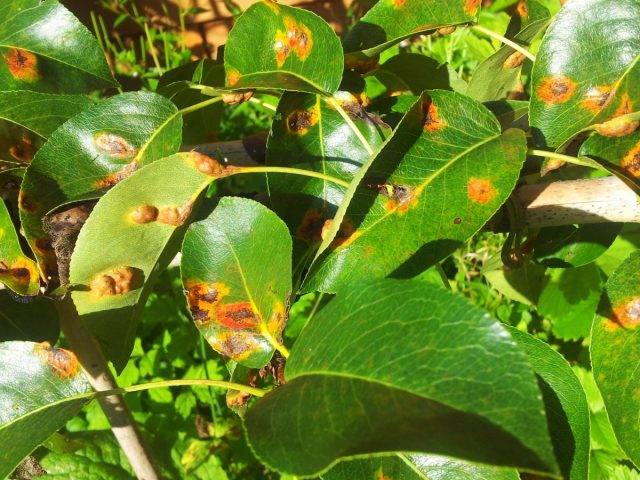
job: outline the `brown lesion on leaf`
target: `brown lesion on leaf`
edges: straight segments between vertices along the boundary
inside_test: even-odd
[[[600,124],[595,125],[595,128],[598,134],[608,137],[620,137],[628,135],[634,132],[640,125],[640,121],[622,117],[616,117]]]
[[[240,81],[241,77],[241,75],[239,71],[235,69],[229,69],[227,72],[226,79],[227,85],[232,87],[236,85]]]
[[[516,6],[516,11],[517,13],[521,18],[526,20],[528,18],[529,14],[526,0],[519,0]]]
[[[25,258],[19,258],[10,264],[0,260],[0,278],[4,278],[11,281],[14,284],[23,286],[27,286],[33,279],[37,278],[37,272],[33,263]]]
[[[39,211],[41,207],[38,203],[31,198],[30,194],[26,193],[24,190],[20,190],[18,197],[18,208],[23,211],[27,213],[35,213]]]
[[[21,163],[26,164],[30,163],[33,158],[33,145],[31,139],[24,135],[18,142],[9,148],[9,154],[16,160]]]
[[[280,301],[276,301],[273,307],[273,311],[271,316],[267,324],[267,330],[270,332],[281,332],[285,325],[287,318],[284,304]]]
[[[256,90],[247,90],[245,91],[236,92],[228,93],[222,93],[222,100],[224,104],[231,105],[238,105],[245,102],[249,101],[252,97]]]
[[[218,303],[229,294],[229,289],[225,284],[217,282],[212,284],[208,284],[200,281],[187,281],[185,284],[186,289],[187,301],[193,318],[197,325],[203,325],[216,318],[216,311]]]
[[[599,85],[588,89],[580,103],[581,107],[588,110],[594,114],[598,113],[608,106],[611,102],[615,95],[615,89],[610,85]]]
[[[377,469],[374,475],[374,479],[372,480],[394,480],[389,476],[385,474],[383,468],[381,467]]]
[[[376,182],[375,181],[367,183],[367,186],[387,198],[385,205],[385,209],[389,212],[393,212],[395,211],[401,214],[405,213],[417,203],[416,189],[412,186],[404,185],[388,182]]]
[[[483,0],[465,0],[465,2],[464,11],[469,15],[474,16],[478,13],[478,9],[482,1]]]
[[[524,54],[518,51],[514,51],[516,52],[511,53],[504,62],[502,66],[503,69],[511,69],[519,67],[524,61],[526,57]]]
[[[341,248],[346,247],[352,243],[361,236],[361,233],[356,230],[354,224],[349,218],[345,217],[342,222],[334,239],[331,243],[331,248]],[[333,222],[332,218],[325,221],[322,229],[321,236],[323,240],[327,237]]]
[[[164,206],[159,208],[156,220],[161,223],[177,227],[183,225],[191,213],[193,206],[193,201],[188,201],[183,205],[178,207],[176,206]]]
[[[611,311],[609,318],[604,320],[604,328],[610,331],[614,331],[620,328],[631,329],[637,329],[640,325],[640,296],[628,298],[621,302],[615,302],[620,304]]]
[[[489,179],[471,177],[467,183],[467,196],[473,203],[486,204],[492,201],[497,196],[497,192],[492,183]]]
[[[434,132],[442,130],[446,127],[447,124],[445,120],[440,117],[439,111],[435,104],[430,100],[423,104],[423,129],[428,132]]]
[[[623,171],[628,174],[635,178],[640,178],[640,142],[639,142],[630,150],[629,150],[622,160],[620,166]]]
[[[209,343],[215,350],[228,357],[236,361],[241,361],[247,359],[251,354],[261,350],[261,347],[254,337],[252,333],[244,330],[228,330],[221,332],[208,339]]]
[[[150,205],[145,204],[139,206],[133,211],[131,212],[130,217],[131,221],[137,224],[147,224],[153,222],[157,219],[159,211],[157,207]]]
[[[407,0],[391,0],[393,5],[395,9],[399,9],[401,8],[405,5],[406,1]]]
[[[202,173],[210,176],[217,177],[222,177],[225,171],[225,166],[215,159],[201,153],[193,151],[189,153],[190,157],[192,160],[196,169]]]
[[[288,114],[285,120],[288,132],[295,135],[305,135],[309,130],[311,128],[316,125],[319,119],[319,114],[316,106],[309,110],[295,110]]]
[[[237,330],[241,329],[254,330],[260,325],[260,316],[255,310],[253,305],[249,302],[236,302],[238,303],[219,304],[216,310],[216,319],[219,324],[230,329]]]
[[[293,52],[302,62],[307,59],[313,47],[313,38],[310,29],[305,25],[290,17],[284,17],[285,31],[278,29],[274,38],[273,49],[276,54],[276,63],[278,67],[282,67],[289,55]]]
[[[40,76],[38,68],[38,59],[36,55],[25,50],[14,48],[10,48],[4,56],[4,58],[8,66],[10,73],[15,79],[29,83],[33,83],[39,80]]]
[[[49,342],[42,342],[34,346],[34,351],[45,363],[55,376],[61,380],[68,380],[78,375],[80,370],[79,362],[75,354],[68,350],[61,348],[53,348]]]
[[[275,36],[273,45],[273,49],[276,54],[276,63],[278,67],[282,67],[291,52],[291,47],[289,44],[287,33],[282,31],[278,29]]]
[[[326,219],[324,211],[316,209],[312,209],[305,211],[302,221],[296,230],[296,237],[306,241],[307,243],[312,244],[319,243],[322,239],[321,233]]]
[[[140,276],[133,267],[127,266],[123,266],[114,269],[108,272],[97,275],[91,282],[90,287],[92,293],[95,297],[100,298],[125,294],[137,288],[141,282]]]
[[[628,114],[633,112],[633,102],[629,94],[625,92],[620,97],[620,103],[613,115],[613,117],[616,117]]]
[[[138,150],[134,147],[121,136],[106,132],[100,132],[94,136],[94,144],[98,150],[111,157],[123,160],[132,158],[137,154]]]
[[[101,179],[97,180],[94,184],[98,189],[108,189],[114,186],[123,180],[127,178],[136,171],[138,170],[138,162],[134,161],[124,166],[124,168],[112,173]]]
[[[548,105],[562,104],[569,100],[576,92],[576,83],[567,76],[562,74],[557,74],[552,76],[544,78],[542,82],[537,86],[536,91],[539,98]]]

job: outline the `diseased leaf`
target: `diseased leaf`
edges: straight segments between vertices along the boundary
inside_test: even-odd
[[[86,93],[91,90],[117,86],[98,43],[85,26],[80,23],[67,9],[55,0],[46,1],[32,0],[4,0],[0,6],[0,83],[5,90],[29,90],[56,93]]]
[[[349,284],[313,318],[297,339],[287,363],[285,373],[287,383],[258,400],[245,416],[248,438],[257,456],[269,466],[283,472],[301,476],[321,473],[342,457],[392,451],[426,452],[457,457],[465,460],[553,473],[557,471],[547,430],[540,392],[527,359],[500,324],[456,294],[415,281],[387,280]]]
[[[595,134],[591,137],[581,146],[579,155],[589,157],[596,161],[608,170],[620,178],[640,195],[640,131],[622,137],[614,138],[607,137]]]
[[[118,182],[143,166],[178,151],[181,141],[182,119],[175,106],[167,99],[157,94],[142,92],[120,94],[95,105],[76,116],[53,133],[47,143],[36,155],[25,174],[20,194],[20,216],[25,235],[38,261],[43,277],[55,285],[58,281],[56,254],[51,245],[56,239],[45,234],[42,223],[43,217],[63,205],[82,200],[97,199]],[[76,221],[72,217],[65,222]]]
[[[179,243],[196,198],[223,169],[218,163],[202,155],[194,152],[177,154],[151,163],[115,186],[99,201],[80,233],[71,259],[70,276],[73,300],[82,319],[119,371],[125,366],[132,349],[138,320],[146,299],[157,276],[171,260],[179,248]]]
[[[405,453],[394,454],[340,462],[325,474],[321,475],[321,480],[348,480],[363,479],[384,480],[388,479],[421,480],[520,480],[517,470],[480,465],[440,456]]]
[[[340,42],[332,28],[323,20],[312,12],[280,4],[270,0],[265,0],[254,4],[247,9],[239,19],[229,35],[225,48],[224,60],[227,86],[234,89],[247,88],[259,88],[302,91],[329,95],[337,90],[341,80],[344,60]]]
[[[47,341],[54,344],[58,338],[60,329],[58,315],[52,300],[42,296],[30,299],[28,303],[17,302],[7,291],[0,291],[0,342],[15,341],[15,340],[41,342]]]
[[[16,342],[0,343],[0,425],[0,443],[3,447],[0,451],[0,477],[6,478],[22,460],[27,455],[77,413],[87,401],[85,398],[71,399],[75,396],[88,393],[91,389],[81,370],[77,359],[73,353],[63,349],[52,348],[48,343]]]
[[[640,4],[635,0],[586,0],[568,2],[559,12],[545,34],[532,73],[532,94],[530,110],[530,119],[535,141],[539,146],[558,147],[587,126],[636,110],[640,101],[640,70],[636,63],[640,57]]]
[[[640,252],[636,251],[613,272],[607,283],[593,324],[591,342],[591,360],[595,379],[603,398],[611,423],[621,447],[636,465],[640,464],[640,427],[637,421],[637,417],[640,406],[640,380],[638,351],[640,346],[637,330],[640,325]]]
[[[590,434],[589,409],[586,396],[578,379],[566,360],[546,344],[530,335],[511,327],[505,327],[526,354],[538,377],[538,383],[542,392],[546,410],[548,426],[555,453],[563,478],[570,480],[582,480],[588,478],[590,446]]]
[[[12,290],[20,295],[38,295],[40,286],[39,277],[35,262],[24,254],[21,248],[18,235],[4,201],[0,198],[0,282]]]
[[[192,315],[197,327],[214,350],[243,365],[254,368],[261,368],[269,362],[274,352],[274,345],[280,342],[286,319],[287,305],[292,292],[291,277],[291,238],[285,224],[272,212],[257,202],[247,199],[224,197],[207,219],[193,224],[185,237],[182,252],[182,277]]]
[[[337,291],[343,286],[358,279],[414,276],[447,256],[482,227],[509,196],[517,179],[525,156],[526,142],[522,131],[513,129],[502,133],[496,119],[485,107],[462,95],[446,91],[434,90],[422,96],[411,108],[378,153],[351,201],[336,237],[329,248],[312,266],[303,286],[304,291]]]

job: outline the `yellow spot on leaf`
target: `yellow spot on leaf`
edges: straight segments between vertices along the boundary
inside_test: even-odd
[[[296,110],[292,112],[287,116],[286,121],[287,130],[292,134],[297,135],[305,135],[309,130],[312,127],[319,121],[319,114],[316,106],[309,110]]]
[[[228,87],[229,86],[234,86],[240,81],[241,75],[239,71],[235,69],[231,69],[227,71],[227,76],[226,78]]]
[[[627,173],[636,178],[640,178],[640,142],[638,142],[625,156],[621,162],[620,167]]]
[[[438,109],[430,100],[427,103],[423,105],[423,127],[425,131],[429,132],[433,132],[443,130],[447,124],[445,120],[440,117]]]
[[[465,5],[464,10],[468,15],[475,16],[477,13],[482,0],[465,0]]]
[[[633,297],[624,301],[618,306],[614,308],[610,318],[605,321],[605,329],[612,331],[620,327],[628,329],[634,329],[640,327],[640,297]]]

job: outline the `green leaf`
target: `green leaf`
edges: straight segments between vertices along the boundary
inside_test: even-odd
[[[0,159],[25,165],[31,161],[35,152],[57,127],[92,104],[87,97],[79,95],[59,95],[38,93],[26,91],[0,91]]]
[[[20,295],[38,295],[40,286],[39,277],[35,262],[24,254],[21,248],[19,238],[8,210],[4,201],[0,198],[0,282],[12,290]]]
[[[603,254],[613,243],[620,232],[623,224],[615,223],[608,224],[588,224],[576,226],[572,225],[546,228],[541,229],[536,238],[534,250],[534,260],[543,265],[556,268],[578,267],[592,262]]]
[[[529,102],[516,100],[503,99],[501,100],[484,102],[484,104],[496,117],[504,130],[512,127],[516,127],[524,129],[528,129],[528,116]]]
[[[104,55],[97,41],[86,28],[63,6],[54,0],[44,2],[33,0],[5,0],[0,9],[0,82],[5,90],[28,90],[57,93],[85,93],[91,90],[117,86],[108,66]]]
[[[466,92],[470,97],[482,102],[499,100],[504,98],[515,89],[521,70],[520,66],[526,57],[508,45],[504,45],[496,52],[481,63],[474,71]],[[531,23],[515,36],[513,40],[527,49],[540,31],[548,22],[548,17]]]
[[[0,342],[16,340],[26,340],[39,342],[48,341],[53,345],[58,338],[60,329],[58,315],[51,299],[41,296],[31,299],[27,304],[15,301],[6,291],[0,291]]]
[[[101,198],[78,236],[70,267],[70,279],[73,300],[82,319],[102,346],[108,358],[112,360],[117,370],[122,371],[133,347],[138,319],[157,276],[175,255],[193,205],[200,193],[215,177],[202,173],[206,162],[213,160],[196,153],[181,153],[153,162],[118,184]]]
[[[553,473],[557,469],[551,448],[542,401],[533,373],[525,356],[499,323],[461,297],[443,289],[426,287],[424,282],[388,280],[349,284],[318,313],[297,339],[285,369],[287,383],[258,400],[244,417],[248,437],[257,456],[268,465],[280,471],[302,476],[321,473],[342,457],[390,451],[412,451],[454,456],[465,460]]]
[[[381,0],[351,29],[344,41],[344,50],[352,54],[347,56],[347,61],[350,66],[356,66],[359,61],[366,61],[367,57],[373,57],[393,45],[415,34],[422,33],[445,26],[460,24],[472,21],[476,16],[481,2],[477,0],[452,0],[445,2],[438,0],[424,0],[419,2],[402,0]]]
[[[17,342],[0,343],[0,425],[0,443],[3,447],[0,452],[0,478],[6,478],[23,458],[62,426],[79,411],[86,402],[85,398],[73,399],[71,397],[89,392],[90,386],[82,373],[77,359],[73,353],[66,350],[53,348],[47,343]]]
[[[546,411],[549,431],[553,443],[555,455],[564,479],[571,480],[582,480],[588,478],[590,443],[589,409],[586,396],[578,379],[570,366],[564,358],[543,342],[512,327],[505,327],[526,354],[538,377],[538,382],[543,395]]]
[[[337,235],[330,247],[313,265],[303,287],[305,291],[337,291],[345,284],[359,279],[413,276],[446,257],[481,228],[509,196],[518,177],[525,155],[526,142],[523,131],[513,129],[501,134],[499,122],[485,107],[462,95],[446,91],[435,90],[422,96],[411,108],[378,153],[349,205]]]
[[[579,155],[589,157],[595,160],[611,172],[620,178],[638,194],[640,194],[640,132],[636,132],[622,137],[615,138],[607,137],[595,134],[591,137],[581,146]]]
[[[544,36],[532,73],[532,94],[530,110],[530,119],[535,141],[539,146],[558,147],[589,125],[601,122],[612,116],[630,113],[640,99],[640,92],[637,88],[640,70],[636,67],[640,54],[640,4],[635,0],[586,0],[577,2],[569,2],[560,10]]]
[[[482,273],[491,286],[508,298],[524,304],[533,306],[537,305],[539,297],[547,281],[545,274],[546,267],[530,262],[526,262],[521,267],[511,269],[504,266],[499,256],[491,258],[483,267]]]
[[[548,269],[549,279],[541,293],[537,304],[539,313],[552,321],[553,334],[564,340],[576,340],[588,336],[604,283],[603,276],[596,264],[592,263],[581,267],[565,269]]]
[[[597,264],[607,276],[610,276],[617,267],[625,261],[630,254],[636,250],[640,249],[640,225],[635,223],[626,223],[623,227],[620,233],[608,250],[596,260]]]
[[[42,224],[43,217],[63,205],[78,201],[99,198],[112,186],[139,168],[156,160],[176,152],[180,148],[182,121],[181,116],[175,106],[167,99],[157,94],[142,92],[120,94],[97,104],[79,114],[56,130],[42,149],[38,152],[26,171],[20,193],[20,215],[23,229],[43,273],[44,278],[51,277],[50,282],[57,283],[56,253],[49,245],[57,240],[45,234]]]
[[[395,454],[340,462],[329,471],[321,476],[321,480],[354,480],[359,479],[386,480],[400,479],[407,480],[520,480],[516,470],[484,466],[436,455],[422,455],[406,453],[397,453]]]
[[[621,447],[636,465],[640,465],[640,427],[637,421],[637,415],[640,408],[640,379],[638,371],[638,350],[640,346],[637,330],[640,325],[640,252],[636,251],[614,271],[607,283],[593,324],[591,344],[591,359],[595,380],[601,392],[612,425]]]
[[[291,277],[291,239],[286,225],[272,212],[262,205],[252,200],[226,197],[222,199],[211,215],[205,220],[193,224],[183,240],[182,277],[192,315],[197,327],[214,350],[243,365],[254,368],[261,368],[269,362],[274,352],[274,346],[279,344],[286,321],[287,304],[292,292]]]
[[[344,61],[340,42],[332,28],[318,16],[308,11],[280,4],[270,0],[264,0],[249,7],[238,20],[229,35],[225,48],[224,60],[227,85],[232,88],[257,88],[301,91],[329,95],[336,91],[341,81]]]

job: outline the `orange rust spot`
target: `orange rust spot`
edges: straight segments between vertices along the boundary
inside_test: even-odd
[[[311,32],[307,26],[297,22],[289,17],[285,17],[285,24],[287,32],[287,39],[289,47],[296,53],[300,60],[305,61],[309,55],[313,45],[313,40]]]
[[[228,87],[229,86],[234,86],[240,81],[241,75],[239,71],[235,69],[231,69],[227,72],[227,76],[226,78]]]
[[[529,14],[528,11],[526,0],[519,0],[519,1],[516,7],[516,10],[519,16],[524,19],[527,19]]]
[[[291,51],[291,47],[289,45],[288,37],[286,33],[278,29],[274,41],[273,48],[276,53],[276,63],[278,67],[282,67],[285,61],[288,57]]]
[[[223,103],[230,105],[237,105],[249,101],[255,92],[255,90],[248,90],[243,92],[231,93],[226,93],[222,94],[222,99]]]
[[[309,129],[315,125],[318,121],[319,116],[315,107],[311,110],[296,110],[292,112],[287,116],[286,121],[287,130],[292,134],[297,135],[303,135],[307,133]]]
[[[466,0],[464,9],[466,14],[474,16],[478,13],[477,12],[482,0]]]
[[[207,175],[218,177],[224,172],[225,168],[221,163],[214,159],[206,155],[202,154],[198,152],[191,152],[190,155],[192,159],[197,170]]]
[[[153,222],[157,219],[158,215],[158,210],[155,206],[149,205],[141,205],[136,208],[130,215],[131,220],[135,223],[140,224],[145,224]]]
[[[629,329],[634,329],[640,327],[640,297],[633,297],[628,299],[612,311],[610,319],[605,320],[604,326],[607,330],[612,331],[621,327]]]
[[[24,190],[20,190],[18,197],[18,205],[19,209],[28,213],[34,213],[38,211],[40,207],[36,202],[31,199],[29,194],[27,194]]]
[[[523,53],[516,51],[507,57],[503,64],[502,69],[512,69],[517,67],[521,65],[524,61],[526,57]]]
[[[33,150],[32,141],[28,137],[24,136],[18,142],[18,143],[9,148],[9,152],[12,157],[18,161],[22,163],[29,163],[33,158]]]
[[[467,184],[467,195],[470,200],[476,203],[485,204],[490,202],[496,197],[497,193],[490,180],[471,177]]]
[[[561,74],[558,74],[551,77],[547,77],[537,86],[537,95],[543,102],[549,105],[561,104],[566,102],[574,95],[576,88],[576,83],[566,76]]]
[[[440,118],[438,108],[430,101],[425,105],[423,105],[423,127],[425,131],[430,132],[439,131],[445,128],[447,124],[444,119]]]
[[[632,176],[636,178],[640,178],[640,142],[638,142],[625,156],[621,162],[620,167],[626,172]]]
[[[620,137],[628,135],[634,132],[640,125],[640,121],[636,120],[632,120],[622,117],[617,117],[603,123],[595,125],[595,129],[600,135],[608,137]]]
[[[32,278],[37,278],[37,272],[33,264],[24,258],[19,258],[12,265],[8,265],[4,262],[0,262],[0,277],[10,278],[15,283],[23,286],[28,285]]]
[[[231,329],[254,329],[259,326],[260,322],[258,314],[254,310],[250,302],[240,302],[236,303],[219,305],[216,312],[216,317],[219,324]]]
[[[413,187],[405,185],[400,185],[386,182],[381,184],[369,184],[368,186],[375,189],[380,194],[388,198],[388,200],[385,205],[385,209],[390,212],[395,211],[401,214],[405,213],[413,206],[417,203],[417,198],[415,190]]]
[[[13,77],[19,80],[29,83],[36,82],[40,77],[40,75],[37,67],[38,59],[33,53],[23,50],[15,48],[11,48],[4,56],[4,58],[7,63],[10,72]]]
[[[615,94],[615,90],[610,85],[600,85],[602,86],[591,87],[586,93],[580,104],[582,108],[589,110],[594,114],[599,112],[609,105]]]
[[[345,247],[354,242],[357,238],[361,236],[360,232],[356,231],[352,222],[348,218],[344,218],[334,239],[330,245],[334,248]],[[329,219],[324,222],[321,234],[323,240],[326,238],[333,222],[333,219]]]
[[[616,117],[628,114],[633,112],[633,103],[629,95],[625,91],[621,96],[620,104],[614,113],[612,117]]]
[[[104,153],[114,158],[121,159],[128,159],[136,155],[137,149],[130,144],[122,137],[111,133],[101,132],[94,137],[94,143],[96,147]]]
[[[107,296],[113,296],[123,294],[133,290],[135,282],[135,272],[133,268],[128,266],[123,266],[115,269],[104,274],[100,274],[93,279],[90,286],[93,295],[99,298]]]
[[[195,322],[201,325],[205,324],[215,317],[215,314],[218,303],[229,294],[229,290],[227,286],[221,283],[206,284],[206,283],[194,281],[186,281],[187,300],[189,307]]]
[[[50,342],[41,342],[43,343],[36,344],[34,348],[35,352],[48,366],[56,377],[62,380],[66,380],[76,376],[79,372],[79,363],[76,355],[72,352],[65,349],[51,347]]]
[[[392,0],[392,5],[393,3],[394,8],[398,9],[404,6],[406,2],[406,0]]]
[[[312,209],[306,211],[300,224],[296,231],[296,236],[304,240],[310,244],[314,244],[322,240],[321,234],[325,220],[325,215],[323,211]]]
[[[138,170],[138,166],[137,162],[133,161],[120,170],[115,172],[108,175],[102,179],[96,181],[94,184],[96,188],[103,189],[111,188],[112,187],[132,174],[137,170]]]
[[[189,201],[180,207],[171,206],[167,206],[160,208],[157,217],[157,222],[174,226],[182,226],[189,216],[193,207],[193,201]]]

